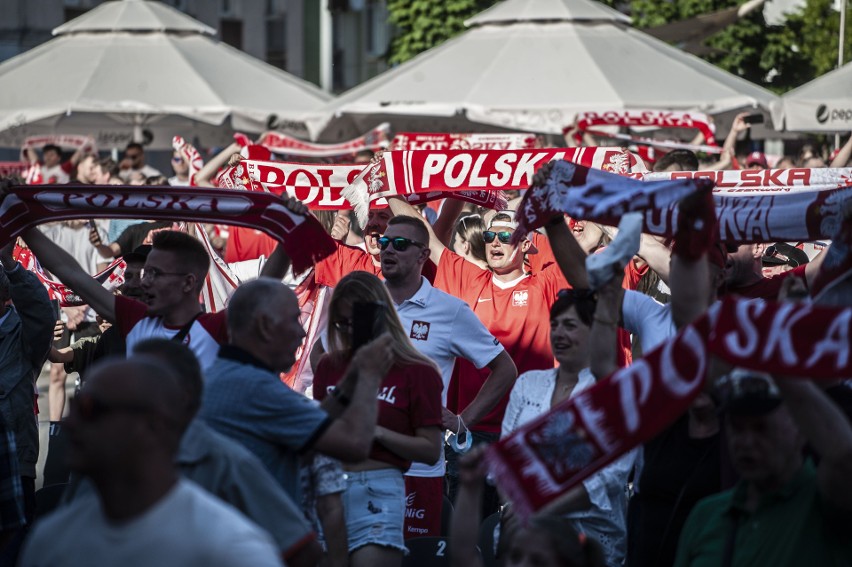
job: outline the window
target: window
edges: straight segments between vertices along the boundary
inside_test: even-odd
[[[243,24],[242,20],[236,19],[222,19],[220,22],[220,35],[223,42],[238,49],[242,49],[243,45]]]
[[[286,16],[281,15],[273,18],[268,18],[266,24],[266,37],[267,41],[266,62],[278,68],[287,70],[287,40],[286,31],[287,23]]]

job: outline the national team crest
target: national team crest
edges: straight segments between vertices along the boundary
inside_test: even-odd
[[[413,321],[410,333],[410,338],[416,340],[427,340],[428,338],[430,327],[430,323],[421,321]]]
[[[526,290],[519,290],[513,292],[512,301],[512,305],[518,307],[528,306],[529,292]]]

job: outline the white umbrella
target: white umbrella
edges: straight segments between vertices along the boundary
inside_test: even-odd
[[[271,124],[280,130],[307,137],[301,116],[322,106],[331,97],[309,84],[212,38],[213,29],[158,1],[125,0],[106,3],[53,31],[56,38],[0,65],[0,146],[18,147],[26,136],[49,134],[92,134],[100,147],[115,147],[144,137],[152,149],[168,149],[175,133],[211,146],[228,142],[234,130],[261,132]]]
[[[572,122],[577,112],[630,109],[699,110],[713,115],[745,107],[767,107],[776,95],[629,26],[627,16],[591,0],[507,0],[466,22],[472,29],[351,90],[331,102],[308,124],[315,133],[323,131],[322,139],[353,134],[386,120],[397,130],[410,130],[410,118],[435,117],[437,128],[456,123],[469,130],[471,122],[512,130],[556,133]]]
[[[785,94],[773,107],[773,122],[779,126],[783,123],[784,129],[789,131],[832,132],[847,132],[852,130],[852,62],[844,66],[828,73]]]

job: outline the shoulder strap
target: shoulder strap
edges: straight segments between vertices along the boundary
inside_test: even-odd
[[[197,313],[194,317],[181,328],[176,335],[173,336],[171,340],[181,344],[188,334],[192,326],[202,313]]]

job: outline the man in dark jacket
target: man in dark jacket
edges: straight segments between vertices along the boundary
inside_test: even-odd
[[[4,268],[0,272],[0,354],[0,412],[5,422],[14,435],[25,502],[25,513],[28,524],[33,520],[36,467],[39,451],[39,439],[38,424],[34,403],[37,392],[35,382],[45,361],[52,342],[55,316],[47,292],[36,276],[19,265],[11,256],[13,242],[0,249],[0,262]],[[6,552],[16,553],[16,546],[14,542]]]

